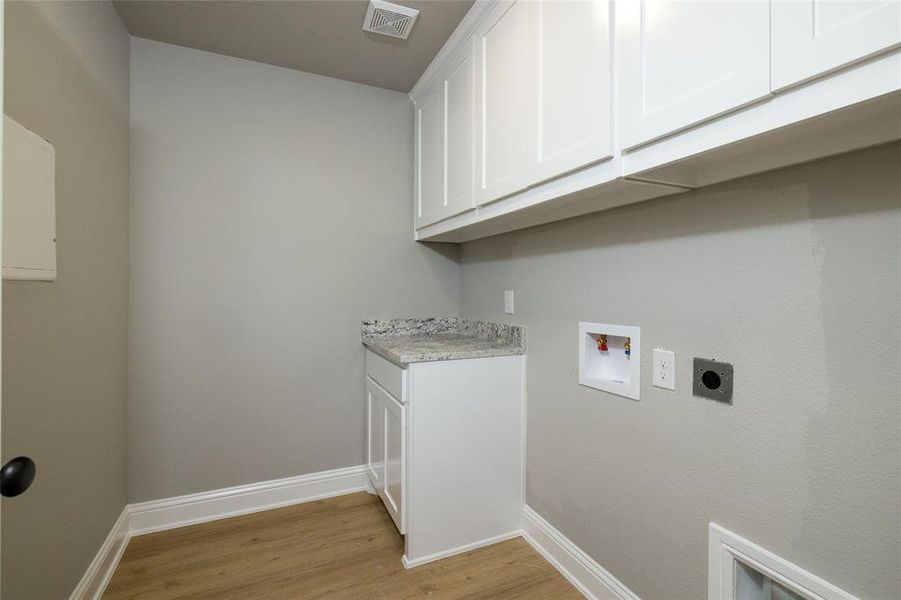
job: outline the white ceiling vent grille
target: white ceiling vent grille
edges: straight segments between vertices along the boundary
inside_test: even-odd
[[[419,13],[418,10],[380,0],[370,0],[362,30],[402,39],[407,39]]]

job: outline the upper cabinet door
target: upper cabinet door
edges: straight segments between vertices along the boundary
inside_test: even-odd
[[[476,203],[482,205],[521,190],[527,186],[529,158],[534,154],[529,144],[534,144],[534,120],[529,110],[533,103],[530,83],[532,50],[531,46],[529,1],[518,0],[513,2],[499,2],[478,28],[474,36],[476,48],[477,78]]]
[[[537,133],[533,183],[553,177],[612,156],[611,113],[611,2],[607,0],[544,0],[531,3],[534,13],[534,46],[536,70],[533,77],[537,85],[534,94],[537,99]]]
[[[770,93],[769,0],[756,0],[712,2],[699,0],[635,0],[616,2],[621,63],[620,68],[619,110],[624,149],[633,147],[727,112],[765,97]]]
[[[445,216],[452,216],[473,208],[475,176],[474,162],[475,152],[475,84],[476,74],[473,41],[469,40],[461,51],[450,61],[445,82],[446,106],[446,174],[447,178]]]
[[[772,6],[772,88],[777,90],[820,75],[850,63],[899,46],[901,42],[901,2],[894,0],[873,1],[865,0],[774,0]]]
[[[443,81],[439,81],[437,85],[423,96],[416,106],[416,147],[415,151],[416,163],[416,226],[420,227],[435,222],[443,217],[446,196],[445,169],[445,98]]]

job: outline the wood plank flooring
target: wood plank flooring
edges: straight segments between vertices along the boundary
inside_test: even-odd
[[[132,538],[103,598],[107,599],[310,599],[323,598],[373,600],[436,599],[581,599],[581,594],[523,540],[518,538],[408,570],[402,567],[403,541],[378,498],[364,492]]]

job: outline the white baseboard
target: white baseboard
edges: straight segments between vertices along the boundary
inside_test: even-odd
[[[365,466],[355,466],[282,479],[127,505],[118,519],[83,577],[71,595],[69,600],[96,600],[102,595],[131,537],[144,534],[292,505],[363,491],[372,492]]]
[[[70,596],[70,600],[85,600],[99,598],[105,589],[124,551],[129,539],[129,520],[128,505],[123,510],[83,576]]]
[[[524,506],[522,536],[584,595],[591,600],[641,600],[629,589],[583,551],[529,507]]]
[[[438,560],[487,546],[518,537],[522,536],[522,531],[517,530],[461,546],[413,560],[408,560],[406,554],[403,555],[402,560],[404,567],[408,569]]]
[[[365,466],[356,466],[294,477],[222,489],[130,505],[130,531],[133,536],[277,508],[360,491],[366,491],[370,486]]]

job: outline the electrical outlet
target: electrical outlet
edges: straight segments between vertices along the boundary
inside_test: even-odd
[[[514,314],[514,290],[504,290],[504,312],[507,314]]]
[[[671,390],[675,390],[675,356],[674,352],[660,349],[654,349],[653,354],[653,386]]]

